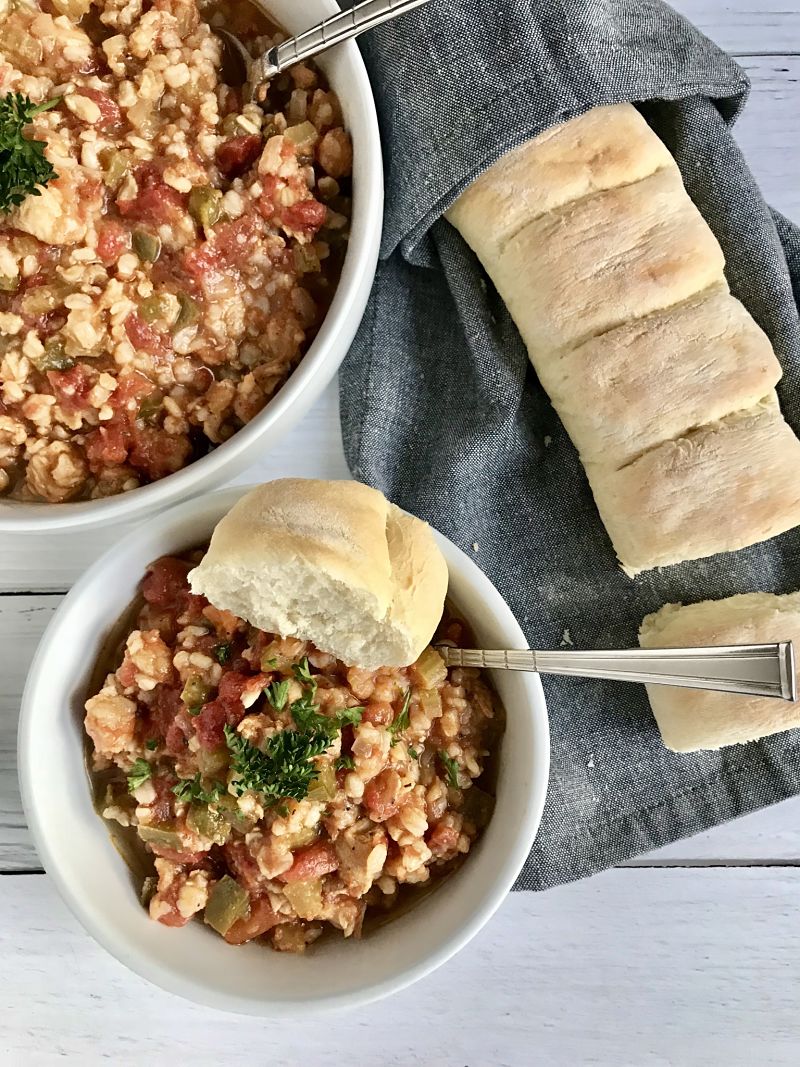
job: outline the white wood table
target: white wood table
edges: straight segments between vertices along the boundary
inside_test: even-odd
[[[90,1064],[105,1058],[119,1064],[238,1061],[284,1065],[349,1062],[358,1067],[414,1063],[473,1067],[533,1064],[796,1064],[800,1057],[800,799],[757,813],[586,881],[543,894],[514,894],[474,943],[443,969],[403,994],[359,1012],[283,1026],[202,1010],[162,992],[131,974],[90,940],[63,906],[40,867],[21,813],[15,767],[15,735],[20,692],[36,642],[63,593],[85,566],[120,535],[118,528],[92,535],[4,538],[0,571],[0,918],[0,1064],[40,1064],[66,1057]],[[769,200],[790,216],[800,219],[800,116],[800,0],[677,0],[676,6],[739,58],[753,79],[754,93],[737,133]],[[255,481],[283,475],[347,476],[340,440],[335,390],[331,388],[300,428],[240,481]]]

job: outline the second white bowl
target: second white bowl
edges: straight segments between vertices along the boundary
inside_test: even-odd
[[[84,764],[83,706],[94,663],[108,635],[135,595],[148,563],[161,555],[183,551],[206,540],[217,522],[246,489],[234,489],[183,504],[151,519],[94,564],[63,601],[43,637],[33,661],[22,702],[19,733],[19,769],[25,812],[42,861],[68,906],[99,943],[134,971],[172,992],[212,1007],[263,1016],[307,1015],[308,1011],[360,1005],[405,987],[443,963],[473,937],[503,901],[529,853],[539,825],[547,787],[549,764],[549,735],[545,702],[538,675],[495,671],[492,678],[507,713],[506,730],[501,744],[496,805],[492,819],[460,869],[406,912],[357,941],[337,939],[321,942],[307,958],[276,953],[256,943],[233,949],[199,922],[174,930],[152,921],[138,899],[138,889],[93,807]],[[450,572],[449,598],[473,629],[481,647],[524,648],[526,641],[507,604],[475,564],[446,538],[436,535]],[[61,977],[52,975],[54,989]]]

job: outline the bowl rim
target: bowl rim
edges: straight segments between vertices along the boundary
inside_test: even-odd
[[[96,942],[136,974],[164,990],[201,1005],[238,1014],[278,1018],[294,1018],[367,1004],[399,991],[431,973],[457,953],[482,929],[505,899],[528,856],[539,829],[548,787],[550,763],[550,740],[547,707],[539,675],[527,674],[517,676],[528,697],[535,746],[525,820],[514,828],[514,840],[504,853],[501,871],[480,895],[480,902],[454,936],[442,942],[433,952],[423,951],[415,963],[367,988],[278,1001],[221,992],[155,959],[118,928],[97,917],[87,895],[80,894],[61,872],[52,850],[45,817],[40,817],[35,757],[38,696],[46,662],[74,612],[85,606],[86,594],[101,571],[145,537],[156,533],[152,522],[137,527],[99,557],[78,579],[54,613],[40,640],[30,666],[22,698],[17,737],[18,771],[23,808],[40,860],[67,907]],[[449,567],[455,568],[491,607],[512,642],[522,648],[528,645],[523,632],[501,594],[470,557],[432,527],[432,531]],[[171,531],[194,516],[217,510],[220,518],[253,485],[233,487],[177,504],[157,517],[158,534],[169,537]]]
[[[377,267],[381,239],[384,194],[382,150],[374,96],[363,59],[355,41],[350,40],[317,60],[322,67],[334,67],[333,79],[349,80],[346,94],[339,92],[357,123],[363,131],[355,165],[358,188],[355,192],[350,242],[334,297],[318,332],[299,364],[265,408],[227,441],[175,473],[132,490],[101,499],[53,504],[0,499],[0,533],[48,533],[56,530],[96,527],[133,520],[175,504],[202,490],[214,489],[235,476],[258,459],[257,446],[271,437],[282,438],[297,424],[335,375],[350,346],[365,310]],[[333,14],[340,9],[330,0],[314,0]]]

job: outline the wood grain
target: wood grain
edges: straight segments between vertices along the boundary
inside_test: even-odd
[[[4,877],[0,954],[3,964],[3,1046],[8,1064],[51,1063],[57,1058],[94,1063],[107,1056],[117,1065],[168,1064],[177,1054],[196,1067],[242,1058],[279,1067],[341,1062],[344,1056],[358,1067],[398,1067],[420,1062],[436,1067],[508,1067],[591,1064],[682,1067],[795,1064],[800,1037],[799,870],[616,871],[546,894],[513,894],[480,935],[453,961],[412,988],[365,1009],[322,1018],[309,1015],[302,1025],[263,1022],[200,1008],[163,993],[126,971],[80,929],[44,877]],[[181,931],[164,930],[164,936],[180,941]]]
[[[800,50],[800,8],[795,0],[672,0],[672,6],[691,20],[704,32],[724,48],[735,53],[789,53]]]

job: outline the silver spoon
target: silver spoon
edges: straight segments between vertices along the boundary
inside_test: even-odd
[[[641,649],[600,651],[565,650],[549,651],[519,650],[466,650],[443,645],[436,646],[449,667],[480,667],[527,671],[557,675],[608,679],[721,691],[740,694],[781,698],[788,701],[797,700],[795,665],[792,641],[767,644],[697,648]]]
[[[223,29],[213,29],[223,44],[222,68],[226,83],[235,87],[247,85],[249,99],[262,100],[266,94],[265,84],[273,77],[289,67],[312,57],[339,43],[343,42],[421,5],[429,0],[363,0],[349,9],[330,17],[314,27],[281,43],[254,59],[236,36]],[[267,5],[261,0],[249,0],[268,15]]]

